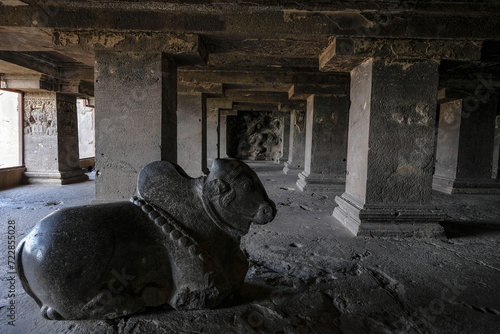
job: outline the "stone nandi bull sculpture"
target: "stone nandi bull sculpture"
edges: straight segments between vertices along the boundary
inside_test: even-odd
[[[142,311],[146,308],[167,304],[178,310],[213,308],[229,295],[241,289],[249,263],[239,246],[240,238],[248,232],[250,223],[266,224],[274,218],[276,211],[275,205],[268,197],[257,175],[241,161],[216,159],[209,175],[195,179],[191,178],[177,165],[162,161],[149,164],[139,174],[137,187],[140,198],[134,197],[131,201],[69,208],[56,211],[40,221],[20,243],[16,251],[17,270],[24,289],[40,306],[42,315],[48,319],[101,319],[118,317]]]

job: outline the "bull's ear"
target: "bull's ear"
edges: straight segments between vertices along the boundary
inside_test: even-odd
[[[230,187],[228,183],[222,180],[218,179],[214,179],[206,183],[203,187],[203,195],[208,197],[210,198],[214,196],[221,195],[229,191]]]

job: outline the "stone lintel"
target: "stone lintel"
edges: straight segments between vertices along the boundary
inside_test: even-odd
[[[346,84],[350,81],[348,73],[337,73],[333,75],[329,73],[293,72],[285,71],[280,72],[262,71],[240,71],[201,69],[184,69],[180,68],[178,72],[180,86],[184,82],[190,83],[194,82],[201,83],[223,83],[226,85],[236,86],[243,89],[256,89],[264,87],[267,92],[274,87],[274,91],[288,92],[291,86],[298,83],[306,83],[312,85],[341,85]]]
[[[438,175],[434,175],[432,184],[433,190],[448,194],[500,194],[500,181],[496,179],[454,179],[443,176]]]
[[[324,96],[331,96],[346,95],[349,88],[346,81],[346,84],[340,85],[306,85],[296,84],[291,87],[288,93],[289,99],[296,100],[307,100],[311,95]]]
[[[208,94],[214,96],[223,97],[223,87],[222,83],[204,82],[191,81],[191,82],[179,80],[177,88],[179,92],[187,93],[188,94],[203,93]]]
[[[207,106],[207,109],[232,109],[232,107],[233,101],[225,98],[220,98],[216,97],[218,98],[207,98],[206,102]]]
[[[482,41],[458,40],[407,39],[389,39],[383,38],[373,39],[349,37],[351,38],[341,38],[337,37],[332,42],[319,57],[320,70],[325,72],[332,71],[349,71],[369,58],[380,58],[384,59],[388,58],[405,59],[434,59],[438,61],[442,59],[453,60],[479,60],[481,56]]]
[[[5,87],[2,88],[24,91],[25,92],[60,92],[61,88],[61,84],[59,80],[42,74],[31,74],[23,75],[5,75],[2,77],[5,83]]]
[[[226,89],[224,94],[226,98],[231,100],[234,102],[248,102],[271,103],[284,103],[289,102],[288,95],[287,93],[281,92],[254,91],[227,90]]]
[[[58,64],[47,59],[34,52],[24,52],[0,51],[0,60],[19,66],[24,69],[28,69],[35,72],[51,77],[62,79],[74,80],[78,79],[82,80],[93,81],[94,73],[92,66],[87,66],[80,63],[70,63],[71,67],[62,67]],[[6,73],[21,74],[17,72],[7,71]]]
[[[431,206],[406,206],[386,204],[374,205],[363,205],[347,194],[346,193],[334,199],[338,205],[333,212],[333,217],[343,224],[346,228],[356,236],[379,237],[419,237],[423,238],[434,237],[445,237],[444,228],[438,223],[445,219],[445,214],[441,211]]]
[[[84,50],[103,50],[125,52],[139,52],[152,53],[159,52],[168,54],[174,59],[177,66],[194,65],[203,65],[207,63],[208,55],[208,51],[200,36],[196,34],[182,33],[150,32],[126,32],[86,30],[87,31],[71,30],[54,30],[53,37],[55,48],[63,50],[71,49]]]
[[[247,103],[233,102],[233,107],[232,105],[233,110],[240,111],[238,110],[245,111],[276,111],[280,110],[280,104],[278,103]]]
[[[63,185],[68,184],[82,182],[88,180],[88,176],[85,174],[83,169],[79,170],[75,170],[67,172],[41,172],[33,171],[24,173],[28,184],[59,184]]]
[[[219,109],[220,116],[236,116],[238,115],[238,111],[237,110],[229,109]]]
[[[341,176],[333,175],[324,175],[320,174],[308,173],[305,171],[303,171],[298,174],[299,178],[296,183],[298,188],[302,191],[314,191],[343,192],[345,189],[345,177]]]

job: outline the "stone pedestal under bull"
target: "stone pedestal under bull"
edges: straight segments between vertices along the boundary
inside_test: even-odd
[[[132,198],[131,202],[123,202],[67,208],[57,211],[40,221],[20,243],[16,251],[17,270],[24,289],[40,306],[42,315],[48,319],[103,319],[119,317],[142,311],[146,308],[168,304],[178,310],[213,308],[229,295],[241,289],[249,263],[239,246],[240,238],[248,232],[250,223],[265,224],[275,218],[276,206],[268,197],[258,177],[247,165],[240,161],[216,159],[209,175],[195,179],[191,178],[177,165],[165,161],[153,162],[142,170],[138,178],[138,197]]]

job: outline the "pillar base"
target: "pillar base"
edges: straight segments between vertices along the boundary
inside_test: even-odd
[[[436,176],[436,174],[433,178],[433,183],[432,188],[437,191],[448,194],[500,194],[500,181],[493,179],[453,179],[441,176]]]
[[[406,206],[374,205],[362,205],[346,193],[334,199],[338,205],[333,212],[333,217],[342,223],[350,231],[357,236],[382,237],[418,237],[422,238],[435,237],[445,237],[444,229],[438,222],[443,220],[445,217],[444,213],[432,206]]]
[[[292,162],[286,161],[284,164],[283,172],[286,174],[297,174],[304,170],[303,169],[303,164],[297,164]],[[300,167],[301,165],[302,167]]]
[[[25,172],[24,174],[29,184],[58,184],[62,185],[81,182],[86,181],[89,179],[82,169],[66,172]]]
[[[324,191],[343,192],[345,189],[345,179],[334,176],[323,175],[319,174],[309,174],[304,171],[298,174],[299,179],[298,179],[296,184],[298,188],[302,191]]]

